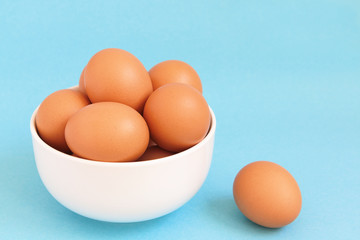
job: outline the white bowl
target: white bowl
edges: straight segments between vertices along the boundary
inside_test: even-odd
[[[165,215],[179,208],[191,199],[199,190],[206,178],[210,167],[214,143],[216,124],[215,115],[210,108],[212,122],[207,136],[198,144],[182,152],[160,159],[138,162],[124,162],[120,163],[91,161],[71,156],[56,150],[45,143],[38,135],[35,125],[36,108],[31,118],[30,125],[35,158],[38,171],[43,183],[52,196],[65,207],[79,214],[93,219],[112,222],[134,222],[152,219]]]

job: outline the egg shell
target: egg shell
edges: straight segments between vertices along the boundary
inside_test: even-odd
[[[206,135],[210,125],[210,113],[208,105],[205,99],[200,92],[191,86],[180,83],[170,83],[159,88],[153,92],[146,103],[143,115],[149,127],[152,139],[163,149],[173,152],[178,152],[193,146],[201,141]]]
[[[64,132],[66,124],[69,118],[79,110],[84,107],[90,103],[87,97],[82,93],[80,91],[68,89],[64,89],[55,92],[46,97],[40,105],[35,119],[36,123],[37,130],[40,136],[47,144],[56,149],[63,152],[67,153],[71,152],[66,143]]]
[[[86,92],[89,98],[92,103],[112,101],[126,104],[141,113],[147,99],[153,90],[150,77],[147,71],[141,62],[133,55],[125,50],[114,48],[110,48],[99,51],[91,58],[87,65],[84,73],[84,77]]]
[[[157,64],[149,70],[149,74],[153,85],[154,90],[166,84],[171,83],[182,83],[191,85],[202,93],[202,84],[199,76],[192,66],[182,61],[176,60],[168,60]]]
[[[74,154],[82,158],[99,161],[118,162],[123,162],[134,161],[140,157],[145,151],[149,142],[149,131],[146,122],[140,114],[132,108],[124,104],[112,102],[101,102],[92,104],[82,109],[69,119],[65,129],[65,135],[66,141],[69,147]]]
[[[163,149],[158,146],[150,146],[152,147],[148,147],[144,154],[138,159],[138,161],[142,161],[158,159],[161,158],[173,155],[174,153],[167,151]]]
[[[287,225],[296,219],[300,212],[302,204],[302,199],[300,190],[296,181],[290,173],[286,169],[275,163],[264,161],[257,161],[247,165],[239,171],[234,181],[233,190],[234,199],[236,204],[242,213],[250,220],[262,226],[270,228],[278,228]]]

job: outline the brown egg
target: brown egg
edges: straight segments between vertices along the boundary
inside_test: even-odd
[[[208,105],[205,99],[198,90],[188,85],[180,83],[170,83],[159,88],[153,92],[146,103],[143,116],[148,124],[152,138],[160,147],[172,152],[178,152],[186,149],[200,142],[206,136],[210,123],[210,113]]]
[[[142,112],[145,103],[148,97],[152,92],[152,84],[148,73],[142,63],[132,54],[124,50],[114,48],[110,48],[99,51],[91,58],[86,67],[84,74],[86,92],[92,103],[109,101],[123,103],[133,108],[139,112]]]
[[[124,104],[112,102],[103,102],[90,105],[82,109],[70,118],[65,129],[65,136],[67,144],[73,153],[78,156],[87,159],[100,161],[117,162],[123,162],[134,161],[140,157],[145,151],[149,142],[149,131],[146,122],[140,114],[132,108]]]
[[[157,159],[173,155],[173,153],[165,150],[157,146],[150,146],[152,147],[148,147],[144,154],[137,160],[139,161],[143,161]]]
[[[168,60],[158,64],[151,68],[149,72],[150,76],[153,86],[154,90],[168,83],[176,83],[174,82],[188,84],[196,88],[202,93],[202,84],[200,78],[195,70],[188,64],[184,62],[177,60]]]
[[[80,76],[79,83],[78,88],[79,86],[79,91],[86,95],[87,95],[86,93],[84,79],[84,72],[86,67],[86,65],[82,71],[82,72]]]
[[[64,90],[60,90],[53,93],[48,96],[44,100],[40,105],[35,119],[36,123],[37,130],[40,136],[47,144],[56,149],[63,152],[69,153],[70,151],[66,143],[64,134],[65,126],[69,118],[79,110],[84,107],[90,103],[88,99],[85,95],[80,92],[75,90],[66,89]]]
[[[290,173],[286,169],[275,163],[264,161],[257,161],[247,165],[239,171],[234,181],[233,189],[234,199],[239,209],[247,218],[256,223],[265,227],[274,228],[278,228],[287,225],[296,219],[300,212],[302,203],[301,193],[298,185],[296,181]]]

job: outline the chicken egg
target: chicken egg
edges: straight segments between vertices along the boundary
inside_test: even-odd
[[[161,158],[173,155],[173,153],[165,150],[161,148],[158,146],[150,146],[152,147],[148,147],[144,154],[136,161],[141,161],[152,160]]]
[[[192,86],[201,92],[202,92],[202,84],[199,76],[192,66],[182,61],[176,60],[168,60],[157,64],[149,70],[149,74],[153,85],[154,90],[168,83],[176,83],[174,82],[188,84]]]
[[[150,96],[145,105],[143,116],[148,124],[150,130],[151,138],[163,149],[173,152],[178,152],[186,149],[200,142],[207,134],[210,124],[210,111],[207,102],[200,92],[191,86],[180,83],[169,83],[155,90]]]
[[[110,48],[99,51],[89,61],[84,72],[84,81],[87,95],[92,103],[103,102],[117,102],[125,104],[133,108],[141,113],[147,99],[153,90],[150,77],[147,71],[141,62],[133,55],[125,50],[114,48]]]
[[[69,118],[79,110],[84,107],[90,103],[87,97],[81,92],[76,90],[64,89],[55,92],[46,97],[40,105],[35,119],[37,130],[40,136],[47,144],[56,149],[63,152],[67,153],[71,152],[66,143],[64,132],[66,124]]]
[[[300,212],[302,203],[301,193],[298,185],[296,181],[290,173],[286,169],[275,163],[266,161],[257,161],[247,165],[239,171],[234,181],[233,190],[234,199],[237,206],[246,217],[252,221],[262,226],[270,228],[278,228],[287,225],[296,219]]]
[[[65,138],[68,145],[72,152],[79,157],[92,160],[114,162],[123,162],[134,161],[140,157],[146,150],[149,142],[149,132],[147,124],[141,115],[134,109],[124,104],[112,102],[101,102],[92,104],[82,109],[72,116],[68,121],[65,128]]]

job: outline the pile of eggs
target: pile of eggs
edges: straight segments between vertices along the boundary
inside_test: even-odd
[[[110,48],[99,51],[91,58],[81,74],[78,88],[59,90],[46,97],[39,107],[35,120],[37,131],[45,143],[58,150],[81,158],[98,161],[113,162],[125,162],[155,159],[168,156],[187,149],[199,143],[206,135],[210,126],[210,111],[207,103],[202,94],[202,85],[199,77],[195,70],[185,62],[174,60],[170,60],[159,63],[147,71],[141,62],[132,54],[122,49]]]

